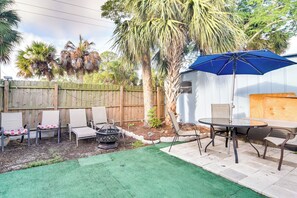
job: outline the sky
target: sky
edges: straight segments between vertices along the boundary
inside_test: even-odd
[[[58,53],[62,50],[67,41],[71,40],[74,44],[78,44],[80,34],[83,38],[91,42],[95,42],[94,50],[96,50],[100,53],[111,49],[112,41],[111,42],[113,32],[115,27],[112,21],[101,17],[101,5],[103,5],[106,0],[87,0],[83,1],[79,0],[15,0],[15,5],[13,5],[12,9],[16,10],[21,19],[18,27],[18,31],[21,32],[23,38],[20,44],[17,45],[11,55],[11,59],[10,63],[6,65],[4,64],[1,65],[1,79],[4,76],[12,76],[14,79],[18,79],[17,74],[18,70],[15,66],[16,56],[18,50],[23,50],[34,41],[42,41],[55,46]],[[297,54],[297,37],[293,37],[290,41],[290,45],[285,54]]]
[[[99,51],[99,53],[110,50],[112,43],[111,41],[113,32],[115,27],[113,22],[107,19],[101,17],[101,5],[103,5],[106,0],[87,0],[82,4],[82,0],[15,0],[15,5],[13,5],[12,9],[16,10],[21,19],[17,30],[21,33],[23,38],[20,44],[16,46],[11,55],[11,59],[10,63],[6,65],[4,64],[1,65],[1,77],[6,76],[12,76],[15,80],[18,70],[15,66],[15,61],[18,50],[23,50],[34,41],[42,41],[55,46],[58,53],[63,49],[67,41],[71,41],[75,44],[78,44],[80,34],[83,38],[96,44],[92,49]]]

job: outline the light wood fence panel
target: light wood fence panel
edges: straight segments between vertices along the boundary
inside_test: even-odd
[[[92,120],[91,107],[98,106],[106,106],[108,119],[112,119],[120,123],[121,120],[125,122],[142,121],[144,115],[143,94],[142,87],[137,86],[133,87],[129,86],[123,88],[123,117],[121,118],[120,107],[121,96],[120,91],[120,86],[112,85],[81,84],[69,83],[61,83],[37,81],[0,81],[0,96],[1,112],[5,111],[12,112],[23,112],[24,123],[28,123],[30,127],[34,129],[41,120],[41,112],[44,110],[52,110],[57,109],[60,111],[60,115],[62,126],[65,127],[69,121],[69,109],[75,109],[82,108],[87,110],[87,120]],[[154,93],[154,105],[157,106],[160,118],[164,118],[164,94],[161,90],[157,100],[157,90]],[[6,99],[7,104],[4,103]]]

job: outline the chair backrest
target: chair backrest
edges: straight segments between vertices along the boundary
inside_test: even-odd
[[[227,118],[229,119],[231,114],[230,111],[230,109],[231,105],[229,104],[211,104],[211,117],[214,118]]]
[[[175,116],[173,112],[172,111],[168,111],[168,113],[172,122],[175,132],[176,133],[178,133],[180,130],[179,124],[178,124]]]
[[[60,120],[59,115],[59,111],[57,110],[54,110],[50,111],[42,111],[42,120],[41,124],[44,125],[59,125]]]
[[[85,127],[87,126],[86,111],[85,109],[70,109],[69,112],[70,117],[70,121],[71,127]]]
[[[22,127],[23,127],[22,117],[22,113],[21,112],[17,112],[15,113],[1,113],[1,127],[2,127],[6,130],[18,129]]]
[[[103,106],[99,107],[92,107],[92,113],[94,124],[96,124],[107,123],[107,119],[106,108]]]

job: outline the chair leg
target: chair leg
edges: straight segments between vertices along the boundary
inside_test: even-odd
[[[28,129],[27,137],[28,145],[29,147],[30,145],[30,130]]]
[[[24,139],[24,135],[22,135],[21,138],[20,143],[22,143]]]
[[[37,129],[36,132],[35,144],[38,145],[38,134],[39,134]]]
[[[78,137],[76,135],[76,147],[78,147]]]
[[[267,146],[268,148],[268,143],[269,142],[265,141],[265,147],[263,157],[264,160],[266,156]]]
[[[2,132],[1,139],[2,152],[4,152],[4,134]]]
[[[61,133],[60,128],[58,128],[58,143],[60,143]]]
[[[201,155],[202,155],[201,150],[201,144],[200,139],[198,135],[196,135],[196,138],[199,150],[200,154]]]
[[[173,144],[176,140],[178,136],[176,135],[175,135],[171,144],[171,145],[169,149],[169,153]]]
[[[200,148],[202,148],[202,145],[201,140],[199,135],[198,138],[199,136],[199,140]]]
[[[279,163],[278,168],[279,172],[281,170],[282,160],[283,162],[284,149],[284,145],[285,144],[281,145],[281,154]]]

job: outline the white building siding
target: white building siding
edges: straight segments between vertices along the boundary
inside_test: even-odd
[[[220,76],[209,73],[197,71],[193,71],[182,74],[182,81],[192,81],[192,94],[181,94],[178,99],[177,106],[177,111],[180,115],[181,120],[185,122],[193,122],[197,123],[200,118],[211,116],[210,107],[212,103],[231,103],[232,79],[232,75]],[[262,76],[260,75],[237,75],[235,85],[235,95],[234,102],[235,106],[233,116],[237,118],[249,117],[249,95],[259,93],[271,93],[294,92],[297,96],[297,65],[293,65],[287,67],[269,72]],[[291,60],[297,62],[297,58],[291,58]]]

